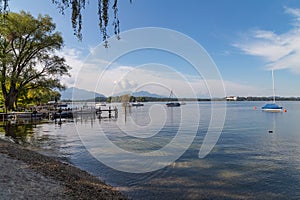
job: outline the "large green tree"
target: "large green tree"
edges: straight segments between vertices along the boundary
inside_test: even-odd
[[[60,33],[55,31],[55,25],[50,17],[39,15],[36,19],[28,13],[22,11],[20,14],[14,13],[0,14],[0,23],[2,23],[0,27],[0,85],[3,95],[6,110],[13,110],[20,94],[24,93],[24,90],[29,90],[39,88],[62,88],[59,78],[64,75],[67,75],[70,68],[65,62],[64,58],[55,55],[55,51],[60,50],[63,45],[63,40]]]

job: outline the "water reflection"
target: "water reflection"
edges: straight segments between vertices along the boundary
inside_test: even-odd
[[[198,159],[198,153],[207,129],[210,117],[209,110],[209,104],[201,104],[201,119],[197,136],[188,150],[177,160],[169,166],[155,172],[139,174],[134,174],[116,171],[102,164],[87,152],[78,137],[73,123],[66,122],[60,126],[54,123],[17,125],[13,124],[1,124],[0,132],[20,143],[29,143],[58,155],[64,155],[75,165],[97,176],[122,190],[132,199],[300,199],[300,136],[300,125],[298,121],[300,117],[300,103],[286,103],[285,107],[294,107],[286,113],[266,113],[252,109],[255,104],[258,108],[257,102],[234,102],[228,104],[227,116],[223,132],[217,144],[209,155],[204,159]],[[100,119],[92,115],[80,117],[74,120],[80,130],[84,131],[86,135],[97,135],[99,128],[103,129],[110,139],[122,148],[127,150],[140,152],[158,149],[170,142],[178,128],[178,117],[180,113],[175,109],[166,111],[167,119],[166,125],[160,133],[148,138],[135,138],[129,135],[121,134],[119,126],[128,126],[131,117],[137,125],[142,126],[150,122],[151,118],[147,105],[142,108],[133,108],[125,114],[128,118],[124,121],[124,112],[120,111],[119,119]],[[192,113],[196,111],[194,105],[187,105],[183,108]],[[190,125],[187,121],[184,125],[188,132]],[[269,133],[270,129],[274,133]]]
[[[5,137],[11,138],[15,143],[22,144],[28,143],[29,138],[33,135],[34,131],[33,130],[34,127],[36,127],[36,124],[30,123],[14,123],[10,121],[5,121],[0,123],[0,132],[3,133],[4,133]]]
[[[64,151],[64,143],[70,143],[70,138],[65,137],[62,126],[71,122],[63,119],[64,124],[47,121],[41,121],[24,120],[12,121],[2,121],[0,124],[0,137],[10,140],[17,144],[20,144],[34,150],[38,151],[43,154],[61,159],[63,161],[68,161],[68,157],[69,153],[66,151]]]

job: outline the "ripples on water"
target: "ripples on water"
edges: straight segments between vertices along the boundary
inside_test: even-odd
[[[227,106],[226,121],[219,141],[210,154],[203,159],[198,159],[198,153],[207,130],[210,117],[210,102],[199,103],[200,110],[195,103],[189,103],[179,108],[167,108],[155,110],[149,114],[149,109],[154,104],[148,103],[144,107],[132,108],[127,111],[126,119],[121,106],[119,110],[119,116],[118,120],[108,119],[99,120],[96,116],[83,117],[60,125],[49,123],[26,127],[26,135],[23,128],[13,129],[10,133],[15,132],[12,138],[22,144],[31,144],[32,148],[43,148],[42,153],[58,157],[86,170],[110,184],[116,186],[133,199],[266,199],[300,199],[300,103],[296,102],[280,102],[284,107],[288,109],[288,113],[266,113],[259,110],[252,110],[254,106],[261,107],[264,102],[229,102]],[[190,113],[189,117],[194,117],[193,112],[200,112],[200,120],[197,134],[190,148],[175,162],[165,168],[153,172],[138,174],[120,172],[107,167],[91,156],[83,146],[76,131],[84,131],[85,136],[96,137],[100,127],[105,132],[110,140],[121,148],[138,153],[157,150],[171,142],[179,128],[180,124],[181,108]],[[129,136],[120,130],[133,126],[130,122],[131,117],[138,126],[144,128],[140,138],[137,132],[131,132]],[[165,124],[157,134],[152,135],[147,133],[157,131],[155,126],[146,127],[155,117],[157,123],[165,119]],[[193,130],[195,124],[189,123],[190,119],[185,119],[183,126],[184,131]],[[2,128],[3,134],[8,131]]]

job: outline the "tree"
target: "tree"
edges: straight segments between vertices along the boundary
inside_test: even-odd
[[[44,104],[49,102],[50,101],[60,100],[61,94],[57,91],[52,90],[48,88],[37,88],[39,89],[34,89],[26,91],[18,96],[20,97],[18,102],[19,104],[21,103],[25,108],[27,104],[37,105]]]
[[[145,97],[139,96],[141,97],[137,97],[136,100],[136,101],[141,102],[145,102]]]
[[[99,28],[102,34],[103,40],[107,48],[107,43],[108,35],[107,30],[109,19],[109,5],[113,2],[112,6],[113,14],[113,23],[112,23],[114,30],[114,34],[118,36],[120,32],[120,22],[118,18],[118,0],[98,0],[98,8],[97,10],[99,22]],[[71,20],[72,26],[74,30],[74,34],[80,41],[82,38],[82,32],[81,34],[82,26],[82,15],[81,13],[88,3],[88,0],[51,0],[57,7],[62,14],[64,14],[65,10],[69,8],[73,9],[72,10]],[[0,0],[0,13],[7,13],[9,0]],[[131,4],[132,1],[133,0],[129,0]]]
[[[56,55],[55,56],[55,51],[60,50],[63,45],[63,40],[60,33],[55,31],[55,25],[50,17],[39,15],[37,19],[28,13],[23,11],[19,14],[15,13],[7,13],[4,18],[4,13],[0,15],[1,22],[6,21],[0,27],[0,85],[4,99],[5,108],[9,110],[13,110],[20,94],[24,93],[26,91],[39,88],[63,88],[60,82],[59,78],[64,75],[68,75],[69,66],[65,64],[65,59]]]

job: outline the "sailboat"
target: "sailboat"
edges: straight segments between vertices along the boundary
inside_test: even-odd
[[[144,104],[136,101],[137,102],[135,102],[130,105],[137,107],[144,106]]]
[[[166,105],[169,107],[179,107],[181,104],[178,102],[168,102]],[[174,95],[172,91],[170,93],[169,100],[171,97],[172,99]]]
[[[271,103],[269,103],[265,105],[262,107],[262,111],[269,112],[280,112],[282,111],[282,107],[276,104],[275,101],[275,90],[274,75],[274,71],[272,68],[272,75],[273,91],[273,102]]]

